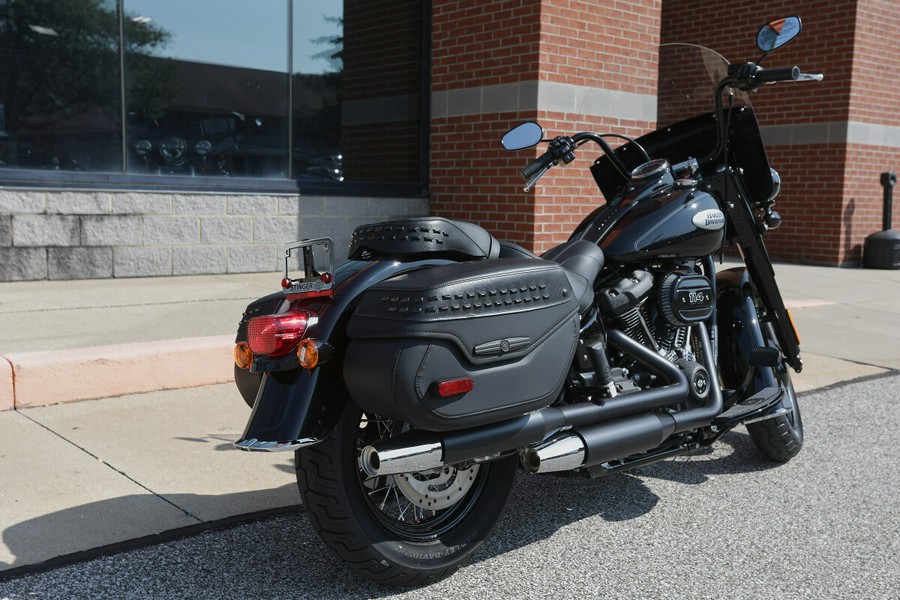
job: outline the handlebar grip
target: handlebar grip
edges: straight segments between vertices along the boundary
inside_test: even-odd
[[[539,157],[533,162],[521,169],[520,172],[525,180],[528,181],[538,173],[547,168],[553,163],[555,159],[551,152],[547,152]]]
[[[798,66],[788,68],[766,69],[761,70],[755,75],[754,79],[759,83],[765,83],[781,81],[795,81],[799,79],[801,74],[800,70]]]

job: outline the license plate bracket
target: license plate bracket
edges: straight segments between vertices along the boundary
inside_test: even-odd
[[[334,271],[333,240],[329,237],[303,240],[289,243],[283,246],[284,258],[284,276],[282,284],[284,294],[290,298],[298,297],[333,296],[333,275]]]

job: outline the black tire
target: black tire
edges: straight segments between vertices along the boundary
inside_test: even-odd
[[[746,428],[758,450],[765,456],[773,461],[786,462],[798,454],[802,447],[804,439],[804,433],[801,413],[789,372],[783,363],[776,369],[776,373],[784,392],[782,405],[791,411],[787,414],[759,422],[747,424]],[[772,336],[767,336],[770,345],[775,345],[772,341]]]
[[[359,466],[358,457],[362,447],[400,432],[404,425],[364,414],[348,401],[343,415],[330,437],[320,443],[296,452],[297,481],[311,524],[329,549],[351,570],[378,583],[396,585],[422,585],[447,577],[469,561],[485,542],[502,515],[511,491],[516,471],[516,456],[459,469],[451,467],[413,474],[368,478]],[[421,510],[410,498],[422,500],[414,486],[427,486],[438,480],[447,487],[444,491],[456,495],[440,499],[447,505],[434,510]]]
[[[745,354],[747,346],[755,344],[749,341],[756,337],[755,332],[746,330],[741,318],[744,314],[744,300],[750,293],[758,306],[755,290],[743,286],[745,268],[735,268],[720,272],[717,278],[718,294],[717,298],[719,331],[722,338],[719,348],[719,363],[722,382],[725,387],[736,388],[744,382],[751,368]],[[785,415],[745,425],[754,444],[763,455],[773,461],[786,462],[798,454],[803,444],[804,436],[802,419],[799,405],[792,383],[790,374],[782,354],[778,366],[773,368],[773,374],[784,390],[783,406],[792,410]],[[765,344],[780,351],[773,327],[769,322],[759,331]],[[766,384],[757,379],[756,392]]]

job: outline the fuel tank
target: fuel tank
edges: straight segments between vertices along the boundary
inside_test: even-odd
[[[725,231],[725,217],[714,198],[708,193],[691,189],[681,189],[675,184],[636,202],[634,207],[617,222],[599,242],[607,259],[629,262],[651,258],[698,258],[715,252],[722,244]]]
[[[686,258],[698,258],[712,253],[721,247],[725,233],[725,216],[712,195],[698,189],[693,181],[673,181],[668,177],[648,185],[640,185],[624,191],[622,195],[589,215],[576,230],[572,237],[592,241],[602,248],[607,259],[625,263],[651,259]]]

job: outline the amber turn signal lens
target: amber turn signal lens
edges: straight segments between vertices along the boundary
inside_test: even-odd
[[[801,343],[800,337],[795,324],[792,316],[790,310],[786,310],[787,316],[795,336],[798,345],[802,344]]]
[[[298,360],[301,367],[308,369],[312,369],[318,364],[319,358],[319,353],[318,346],[315,340],[308,337],[300,342],[297,352]]]
[[[242,369],[249,369],[253,361],[253,355],[247,342],[238,342],[235,347],[233,353],[235,364]]]

